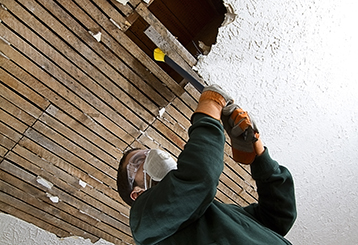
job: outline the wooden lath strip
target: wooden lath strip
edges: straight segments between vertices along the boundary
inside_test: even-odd
[[[74,175],[78,177],[86,176],[86,180],[92,177],[95,181],[92,182],[96,188],[106,193],[110,191],[109,187],[114,187],[116,184],[114,179],[110,177],[100,170],[99,170],[97,166],[94,166],[77,156],[69,150],[66,150],[67,146],[55,144],[56,136],[61,137],[53,131],[45,127],[42,123],[37,123],[42,125],[40,126],[35,126],[40,130],[42,130],[41,133],[33,129],[30,129],[25,132],[25,136],[40,145],[42,149],[46,149],[67,162],[67,164],[70,164],[72,168],[77,169],[77,173],[79,171],[83,174]],[[28,145],[27,148],[35,152],[31,145]],[[25,137],[19,144],[24,146]],[[98,159],[93,159],[94,163]],[[98,183],[94,183],[96,180]]]
[[[43,110],[48,107],[49,103],[50,102],[40,95],[30,87],[27,86],[20,81],[15,77],[11,75],[4,71],[2,71],[0,77],[1,81],[7,86],[15,91],[16,87],[16,92],[19,96],[15,98],[10,98],[11,103],[16,103],[16,106],[23,109],[29,113],[29,114],[35,118],[37,118],[41,115]],[[6,63],[1,61],[0,60],[1,64]],[[3,68],[5,70],[5,64]]]
[[[76,43],[72,44],[73,47],[86,57],[89,62],[94,62],[102,59],[104,62],[95,65],[109,77],[115,83],[123,90],[130,92],[130,96],[135,97],[139,104],[148,108],[146,109],[153,113],[157,111],[157,107],[154,102],[162,105],[167,103],[161,95],[149,86],[134,72],[127,65],[122,63],[118,57],[114,56],[112,51],[107,49],[101,44],[97,42],[94,38],[90,38],[90,35],[75,22],[71,21],[70,16],[66,16],[62,9],[58,6],[54,4],[50,4],[46,0],[47,6],[52,14],[59,18],[75,34],[79,36],[83,43],[89,46],[94,51],[92,52],[86,50],[81,51],[82,45],[77,46]],[[66,0],[63,4],[71,11],[76,14],[76,17],[80,19],[86,25],[91,25],[92,23],[80,9],[75,9],[76,5],[72,6],[68,6],[69,4]],[[55,29],[56,33],[61,33],[63,29]],[[141,106],[132,105],[131,108],[136,109]],[[116,74],[123,74],[123,78],[121,78]],[[154,103],[147,103],[150,98]],[[97,28],[96,23],[91,27]],[[102,80],[97,78],[95,80],[99,82]],[[68,38],[65,34],[62,38]],[[136,87],[131,86],[132,82]],[[87,51],[90,55],[85,55]],[[139,87],[140,91],[135,89]],[[108,88],[109,92],[110,88]]]
[[[69,135],[61,135],[62,126],[52,118],[45,114],[42,118],[34,124],[32,128],[36,130],[46,137],[51,141],[47,142],[53,147],[56,143],[64,149],[60,152],[70,152],[72,156],[67,157],[72,160],[73,164],[81,168],[85,169],[85,171],[105,184],[112,187],[116,186],[115,180],[116,176],[116,170],[109,165],[104,162],[95,155],[96,151],[90,152],[78,146],[76,141],[72,141],[73,139],[68,139]],[[39,137],[43,137],[29,129],[25,134],[28,138]],[[61,131],[60,133],[56,131],[55,130]],[[48,147],[51,151],[50,147]]]
[[[55,123],[59,125],[59,132],[69,138],[75,142],[83,148],[90,152],[98,152],[94,155],[100,156],[102,160],[112,167],[116,169],[118,164],[118,160],[122,155],[119,149],[110,144],[102,138],[80,123],[76,121],[68,115],[62,110],[51,104],[47,109],[45,115],[49,115],[58,121]],[[64,124],[62,125],[58,123]],[[48,124],[47,122],[44,123]]]
[[[69,165],[63,160],[53,155],[41,148],[33,142],[27,139],[19,143],[22,143],[16,146],[12,151],[17,154],[43,170],[48,172],[56,178],[58,178],[64,181],[72,187],[75,187],[76,189],[80,189],[85,193],[93,197],[99,201],[114,209],[125,217],[129,216],[129,211],[128,207],[119,204],[120,199],[117,193],[113,192],[110,188],[105,189],[101,189],[95,188],[97,183],[93,183],[96,181],[84,175],[75,175],[79,171]],[[128,223],[127,219],[117,215],[119,220],[123,223]],[[39,151],[32,152],[31,149],[39,149]],[[91,188],[86,188],[82,185],[88,186],[87,185],[91,186]]]
[[[10,101],[16,105],[16,106],[25,111],[30,115],[35,118],[37,118],[42,114],[42,110],[35,106],[30,101],[32,101],[30,96],[30,100],[29,102],[28,100],[23,98],[24,94],[27,93],[23,90],[27,88],[24,85],[15,78],[4,71],[1,71],[1,73],[0,78],[3,84],[0,84],[0,95],[4,97],[6,100]],[[38,102],[36,103],[36,100],[33,102],[37,104],[35,105],[44,106],[48,106],[48,103],[44,101]],[[17,92],[13,92],[12,90],[16,91]]]
[[[112,186],[116,186],[115,185],[112,181]],[[99,179],[100,179],[101,176],[96,177]],[[114,194],[117,196],[117,193]]]
[[[64,92],[65,97],[66,97],[76,103],[82,110],[87,111],[87,114],[94,115],[95,115],[94,118],[99,121],[101,121],[109,128],[113,128],[113,132],[114,131],[120,132],[121,130],[117,127],[114,126],[113,122],[102,120],[104,119],[98,111],[92,109],[86,102],[84,104],[83,101],[79,101],[77,97],[72,95],[71,94],[66,88],[63,88]],[[62,88],[56,81],[53,82],[55,82],[52,87],[53,88],[58,88],[58,90],[61,90]],[[34,53],[31,53],[31,54],[33,58],[36,54]],[[48,83],[51,82],[52,79],[45,81]],[[126,133],[121,134],[125,137],[122,138],[125,139]],[[5,47],[5,49],[10,49],[12,48]],[[28,51],[31,50],[29,49],[23,48]],[[32,70],[29,70],[28,68],[28,70],[32,72]],[[41,58],[38,59],[41,60]],[[79,102],[80,102],[80,104],[78,103]]]
[[[137,6],[136,11],[139,15],[143,17],[162,38],[168,45],[167,48],[165,45],[159,46],[167,55],[173,54],[173,60],[178,61],[176,60],[177,54],[187,63],[191,66],[196,65],[196,60],[185,48],[167,29],[149,10],[143,2]],[[180,59],[178,64],[183,65]]]
[[[25,111],[14,105],[14,104],[0,96],[0,108],[4,111],[0,112],[3,113],[5,112],[13,116],[26,125],[27,125],[27,127],[32,125],[36,120],[36,118],[32,116]],[[0,118],[3,118],[1,115]]]
[[[102,84],[106,81],[105,77],[98,77],[98,75],[102,73],[92,71],[98,70],[91,67],[83,67],[89,64],[78,56],[72,58],[70,54],[76,54],[70,51],[66,45],[59,46],[55,46],[63,42],[60,40],[56,40],[53,35],[49,35],[48,40],[52,40],[52,44],[59,50],[63,50],[70,55],[66,57],[71,59],[73,63],[69,62],[60,55],[54,51],[48,51],[48,48],[45,49],[42,47],[46,45],[40,41],[42,40],[38,38],[38,43],[37,48],[44,49],[44,51],[52,61],[58,64],[61,64],[61,68],[68,72],[72,77],[76,77],[78,82],[81,82],[88,90],[79,86],[75,88],[72,82],[66,85],[73,89],[86,94],[86,97],[89,97],[89,94],[94,93],[100,98],[106,98],[106,104],[109,106],[114,108],[124,114],[131,115],[129,108],[123,105],[112,95],[105,90],[102,89],[96,82],[102,82]],[[101,60],[97,56],[88,49],[82,48],[85,45],[74,45],[75,48],[80,51],[82,55],[88,53],[88,58],[92,58],[92,60]],[[102,63],[100,63],[98,69],[104,71],[109,71],[105,74],[112,76],[113,81],[118,81],[118,76],[110,74],[117,74],[119,73],[109,69],[109,67]],[[132,131],[134,136],[136,130],[124,120],[119,120],[118,124],[131,134]],[[21,33],[26,38],[36,40],[36,37],[30,32],[26,32],[27,29],[21,28],[17,28],[17,32],[22,31]],[[118,87],[111,82],[104,84],[108,91],[118,91]],[[71,40],[69,33],[63,29],[59,29],[58,32],[69,38],[72,43],[79,43],[79,40],[73,39]],[[144,123],[134,114],[132,120],[136,126],[140,127]],[[67,76],[55,70],[53,70],[54,75],[58,73],[59,79],[64,80],[72,80]],[[92,80],[86,75],[76,68],[76,65],[80,66],[83,64],[81,68],[86,69],[85,72],[94,76]],[[101,108],[100,102],[93,96],[91,103],[95,103],[97,108]],[[147,119],[151,118],[151,115],[145,114],[146,110],[138,110],[142,114],[141,116]],[[40,8],[36,8],[46,20],[52,21],[49,16],[46,16],[44,11],[40,11]],[[109,117],[114,121],[122,119],[114,114]],[[125,95],[123,92],[117,96],[123,98],[125,101]],[[33,27],[39,27],[40,23],[34,23]],[[157,110],[156,106],[152,106],[149,110]],[[110,110],[104,108],[100,110],[110,112]],[[134,104],[131,108],[139,108]],[[55,21],[52,26],[57,26]],[[93,43],[97,44],[97,42],[93,39]],[[138,96],[139,100],[144,96]],[[150,102],[145,105],[151,106]],[[18,26],[13,23],[14,28]],[[145,100],[139,102],[144,104]],[[87,32],[88,38],[91,36]],[[122,81],[126,81],[122,76]],[[128,87],[128,88],[131,92],[132,88]],[[129,98],[127,102],[132,102]],[[25,15],[25,12],[20,14]],[[48,67],[52,68],[53,66]]]
[[[43,194],[49,193],[52,196],[58,197],[59,201],[55,205],[60,208],[63,203],[74,208],[71,214],[91,224],[105,232],[120,238],[120,237],[131,236],[128,222],[128,218],[120,213],[112,207],[107,206],[100,202],[102,200],[96,200],[93,194],[93,188],[88,186],[80,186],[77,180],[76,187],[73,182],[70,186],[66,180],[66,182],[61,179],[66,176],[56,176],[46,171],[51,168],[49,167],[39,169],[36,165],[20,158],[15,155],[13,155],[8,158],[17,162],[15,163],[28,170],[20,173],[17,171],[11,173],[15,175],[46,192],[30,193],[34,196],[44,199],[48,202],[48,196]],[[35,181],[39,178],[47,180],[54,185],[50,188],[46,188]],[[17,167],[13,165],[7,165],[5,164],[3,168],[8,172]],[[65,207],[62,212],[70,212]],[[30,172],[37,172],[33,177]],[[83,215],[85,216],[80,216],[79,210]],[[54,203],[49,202],[50,205],[54,205]],[[94,220],[97,224],[93,224]],[[73,178],[70,175],[69,178]]]
[[[25,182],[10,175],[0,169],[2,177],[3,185],[1,188],[4,193],[2,197],[12,201],[7,205],[18,207],[16,208],[22,207],[27,213],[47,222],[48,225],[52,225],[65,230],[70,235],[75,235],[84,236],[84,238],[89,238],[95,242],[99,238],[94,236],[94,232],[89,229],[92,226],[88,225],[86,226],[84,222],[71,215],[64,212],[58,207],[63,205],[58,205],[51,207],[50,203],[46,202],[46,193],[39,194],[39,191]],[[71,206],[66,205],[70,213],[71,211]],[[5,166],[10,163],[4,161]],[[36,221],[29,221],[37,225]],[[47,230],[47,227],[40,227]],[[61,214],[54,215],[54,213],[59,213]],[[21,207],[18,203],[22,204]]]
[[[1,109],[0,110],[0,117],[3,123],[5,123],[5,124],[21,134],[23,134],[26,130],[28,127],[27,125],[15,117]]]
[[[114,224],[112,220],[110,226],[94,217],[91,213],[99,213],[101,212],[90,208],[87,204],[83,203],[82,206],[78,203],[73,203],[74,199],[70,197],[71,203],[66,203],[69,195],[54,186],[50,189],[43,186],[37,182],[38,176],[32,174],[21,169],[7,161],[5,161],[1,167],[3,170],[13,175],[20,177],[21,182],[14,178],[10,178],[6,173],[4,177],[7,183],[11,183],[19,188],[22,188],[26,195],[15,195],[20,192],[13,188],[13,191],[7,194],[13,195],[16,198],[32,206],[36,207],[36,210],[30,209],[29,213],[33,214],[37,212],[42,211],[44,215],[53,215],[52,219],[48,219],[48,222],[57,225],[57,223],[61,223],[60,227],[65,229],[73,235],[77,235],[91,238],[97,240],[98,238],[93,237],[93,233],[100,235],[105,239],[116,243],[116,239],[131,241],[131,238],[128,234],[126,240],[124,234],[119,230],[126,230],[122,228],[120,229],[115,229],[112,225]],[[54,201],[50,201],[49,197],[55,197],[59,198],[58,202]],[[25,162],[18,160],[18,164],[27,164]],[[46,174],[42,171],[42,175],[46,176]],[[47,205],[40,204],[42,202],[46,203]],[[80,192],[76,192],[77,194],[81,194]],[[68,185],[67,187],[71,189]]]
[[[21,138],[23,136],[15,130],[10,127],[4,123],[2,122],[0,122],[0,131],[5,137],[5,138],[9,139],[14,142],[18,142]]]
[[[117,158],[121,157],[122,153],[117,148],[123,149],[125,147],[125,143],[111,132],[104,128],[71,104],[40,82],[17,66],[11,62],[1,62],[5,60],[0,58],[1,66],[8,71],[11,71],[14,76],[15,76],[39,93],[47,97],[49,101],[55,105],[67,114],[70,118],[72,117],[74,121],[70,125],[71,128],[76,127],[75,125],[81,125],[90,132],[94,134],[107,143],[106,149],[114,154]],[[7,99],[31,115],[31,110],[30,112],[23,108],[23,105],[26,105],[25,100],[22,101],[19,97],[8,97],[14,93],[5,93]],[[44,73],[38,77],[45,81],[49,82],[51,78],[47,73]],[[23,61],[22,65],[31,64],[28,62],[26,62],[26,57],[19,57],[18,61]],[[31,72],[38,67],[34,66],[25,66],[25,68],[29,68]],[[7,78],[5,72],[2,72],[0,75],[4,75],[4,78]],[[20,87],[18,84],[14,89]],[[5,90],[0,89],[0,93]],[[6,79],[2,79],[2,81],[7,81]]]
[[[115,191],[112,196],[112,197],[115,196],[113,197],[118,197],[118,195]],[[64,145],[66,145],[65,143]],[[40,152],[39,154],[41,154]],[[98,178],[100,178],[99,176]],[[37,138],[37,137],[36,136],[36,138]],[[22,141],[22,143],[23,143],[23,142]]]
[[[124,16],[127,16],[133,12],[133,8],[131,8],[128,4],[124,5],[119,3],[115,1],[111,1],[112,5],[108,0],[95,0],[94,3],[108,15],[108,17],[118,24],[122,31],[125,31],[130,27],[131,23],[127,21],[125,17]],[[117,7],[120,11],[120,12],[116,10]],[[121,13],[125,14],[123,17]],[[116,8],[113,7],[114,4]]]
[[[43,206],[45,209],[49,209],[49,205],[43,205],[43,203],[36,198],[17,188],[15,186],[21,186],[21,183],[17,182],[14,183],[14,186],[9,184],[5,181],[8,181],[5,175],[1,169],[0,172],[4,181],[0,180],[1,185],[0,186],[1,190],[0,195],[0,200],[7,203],[9,205],[21,210],[26,210],[26,213],[30,214],[58,228],[60,228],[67,232],[68,235],[75,234],[79,234],[85,237],[90,238],[95,241],[97,241],[95,237],[82,230],[68,222],[64,221],[55,215],[53,214],[57,211],[55,207],[47,212],[46,212],[38,208]],[[2,162],[4,165],[8,163],[7,161]],[[64,213],[59,214],[64,216]],[[45,227],[42,228],[46,229]]]
[[[121,204],[120,199],[117,192],[113,189],[104,185],[103,183],[92,177],[87,173],[83,171],[70,164],[65,160],[44,148],[40,145],[33,141],[27,138],[25,138],[18,144],[27,150],[26,151],[21,149],[15,148],[15,151],[20,154],[25,158],[31,160],[35,164],[39,164],[43,162],[37,163],[38,159],[34,156],[38,156],[42,159],[56,167],[56,168],[49,166],[43,168],[49,171],[55,175],[59,170],[62,175],[59,175],[58,178],[67,179],[71,185],[79,187],[79,180],[83,181],[94,189],[91,193],[95,195],[99,201],[107,205],[113,209],[114,207],[117,213],[114,217],[119,214],[123,214],[127,217],[129,213],[128,207]],[[122,222],[126,222],[126,219],[123,220],[121,219]],[[83,190],[87,193],[88,189]],[[99,192],[95,194],[93,191]],[[33,156],[29,153],[32,152]],[[30,159],[30,155],[32,158]]]
[[[132,136],[121,129],[126,124],[129,128],[126,130],[134,135],[138,134],[136,129],[131,125],[127,121],[111,108],[92,94],[87,88],[78,84],[65,72],[56,66],[50,65],[52,62],[28,45],[22,40],[17,37],[2,25],[0,25],[0,29],[5,37],[12,42],[12,44],[34,60],[38,66],[45,68],[50,74],[58,79],[57,81],[53,79],[45,80],[48,86],[51,81],[55,82],[51,87],[57,91],[61,91],[63,96],[70,100],[77,105],[77,107],[86,112],[86,114],[92,116],[93,119],[97,121],[102,121],[103,124],[107,124],[107,128],[113,128],[113,131],[122,132],[123,138],[121,139],[131,138]],[[83,100],[79,99],[79,97],[68,90],[68,88],[62,86],[59,81],[66,85],[78,94]],[[1,45],[0,41],[0,45],[3,46],[3,50],[12,52],[10,46],[6,45]],[[96,105],[96,108],[92,107]],[[27,69],[25,70],[32,71]]]
[[[184,91],[171,77],[160,68],[152,58],[147,56],[141,49],[137,47],[135,43],[129,38],[119,29],[107,18],[101,13],[102,12],[89,2],[84,0],[75,0],[87,14],[94,18],[94,19],[102,29],[109,33],[110,35],[134,57],[141,63],[154,75],[168,87],[175,95],[180,96]],[[85,25],[88,24],[85,22],[81,22]]]
[[[167,29],[148,9],[142,2],[136,9],[136,12],[150,25],[145,32],[145,33],[149,39],[167,55],[171,58],[184,69],[188,72],[195,78],[202,83],[204,83],[201,77],[199,77],[197,73],[192,70],[192,68],[196,63],[197,61],[186,49]]]
[[[76,14],[76,18],[89,30],[94,29],[101,30],[102,36],[101,43],[106,45],[108,50],[103,49],[103,46],[92,40],[88,43],[97,53],[101,54],[102,58],[107,61],[119,71],[132,83],[151,99],[156,105],[163,106],[174,97],[170,91],[162,85],[160,81],[147,71],[147,69],[142,65],[125,49],[107,33],[107,30],[103,29],[85,13],[75,5],[70,5],[65,1],[64,5],[71,13]],[[77,28],[73,27],[75,24],[68,21],[66,17],[62,20],[79,36],[86,30],[76,31]],[[135,90],[129,87],[125,87],[121,83],[122,90],[131,91],[131,96],[138,97]],[[123,60],[125,64],[120,63],[119,60]],[[146,101],[141,101],[139,97],[139,103],[143,103]],[[102,14],[98,9],[97,15]],[[83,5],[87,3],[79,2]],[[116,57],[112,54],[114,53],[118,56]],[[151,89],[150,86],[154,88],[155,90]],[[59,16],[63,16],[62,12]],[[81,38],[85,41],[87,39]],[[154,112],[156,110],[149,110]],[[107,51],[111,49],[111,52]],[[114,78],[113,81],[117,81]]]
[[[66,202],[75,207],[79,210],[86,211],[88,215],[111,226],[118,228],[128,235],[130,235],[128,220],[129,211],[127,207],[123,207],[119,205],[113,199],[109,199],[100,192],[84,182],[73,176],[41,159],[21,146],[16,146],[14,152],[17,154],[21,153],[21,157],[11,152],[6,158],[20,166],[28,172],[33,173],[38,177],[39,176],[49,181],[53,185],[49,190],[43,189],[44,186],[36,184],[36,186],[40,187],[44,190],[48,191],[52,194],[58,196],[61,200]]]

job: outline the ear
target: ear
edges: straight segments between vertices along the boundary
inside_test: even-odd
[[[130,195],[130,197],[134,202],[138,197],[138,196],[144,192],[146,190],[138,186],[135,186],[133,190]]]

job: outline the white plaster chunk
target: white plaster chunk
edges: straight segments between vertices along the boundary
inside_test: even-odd
[[[79,185],[83,187],[84,189],[86,187],[87,183],[81,180],[79,180]]]
[[[115,0],[118,2],[124,5],[128,4],[126,3],[130,1],[128,0]]]
[[[159,112],[159,117],[161,118],[165,112],[165,108],[164,107],[160,109]]]
[[[53,186],[53,184],[49,181],[45,179],[40,176],[38,176],[36,181],[40,184],[49,189],[51,189]]]
[[[93,36],[99,43],[101,40],[101,32],[96,33],[98,34],[93,34]]]
[[[58,203],[60,199],[59,198],[59,197],[51,195],[52,194],[46,193],[47,197],[54,203]]]

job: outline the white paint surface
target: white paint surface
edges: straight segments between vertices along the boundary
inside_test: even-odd
[[[89,239],[85,239],[77,236],[64,238],[59,238],[54,234],[39,228],[36,226],[19,219],[7,214],[0,213],[0,244],[3,245],[61,245],[109,245],[113,244],[101,239],[100,238],[97,242],[93,243]]]
[[[237,103],[254,115],[260,130],[263,141],[268,146],[272,156],[290,169],[295,179],[298,213],[298,219],[287,237],[294,245],[321,244],[340,244],[344,245],[357,244],[358,238],[358,197],[358,168],[357,164],[358,156],[358,47],[358,4],[353,0],[334,1],[330,0],[276,0],[266,1],[244,0],[224,0],[232,6],[237,16],[234,22],[219,29],[217,43],[208,55],[201,58],[197,66],[202,77],[210,83],[220,84],[235,98]]]

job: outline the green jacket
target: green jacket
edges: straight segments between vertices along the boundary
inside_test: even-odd
[[[186,245],[213,244],[247,245],[256,244],[268,244],[273,245],[290,244],[283,236],[289,231],[296,217],[296,213],[293,181],[289,171],[270,158],[267,148],[262,156],[257,157],[251,167],[252,174],[257,183],[259,198],[258,204],[252,204],[244,208],[236,205],[220,203],[214,199],[218,182],[223,169],[223,157],[225,138],[221,123],[213,118],[200,114],[193,114],[193,123],[189,130],[189,140],[184,149],[178,158],[178,169],[172,171],[157,185],[141,194],[132,206],[130,214],[130,225],[134,239],[137,244],[182,244]]]

